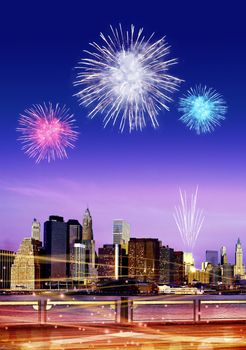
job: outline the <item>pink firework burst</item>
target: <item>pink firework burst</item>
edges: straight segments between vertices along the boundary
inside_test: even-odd
[[[46,160],[49,162],[58,158],[62,159],[67,157],[67,153],[66,148],[74,148],[74,143],[78,137],[78,132],[74,130],[74,124],[75,120],[73,115],[66,106],[60,107],[58,103],[53,107],[51,103],[40,105],[34,105],[30,108],[25,110],[25,114],[20,114],[19,126],[16,130],[22,134],[18,139],[22,142],[23,146],[22,148],[29,157],[36,158],[36,163],[38,163],[42,160]]]

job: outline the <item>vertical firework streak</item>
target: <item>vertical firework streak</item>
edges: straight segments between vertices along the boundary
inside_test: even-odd
[[[197,186],[195,193],[192,193],[190,201],[188,201],[187,196],[185,191],[182,192],[181,189],[179,190],[180,196],[180,205],[177,207],[175,207],[174,218],[181,236],[183,242],[186,247],[193,249],[204,221],[204,217],[203,210],[197,209],[197,202],[198,188]]]
[[[168,103],[172,101],[170,94],[177,90],[181,80],[168,74],[169,68],[178,61],[175,59],[166,60],[165,58],[169,53],[169,47],[165,41],[164,37],[156,41],[152,42],[153,33],[147,40],[143,34],[143,27],[137,32],[132,24],[130,31],[124,32],[120,24],[118,29],[111,26],[111,35],[100,34],[103,44],[91,43],[92,51],[84,51],[90,56],[87,58],[82,58],[79,64],[77,77],[74,85],[80,88],[76,95],[80,103],[85,106],[90,108],[89,118],[93,118],[96,114],[100,113],[104,115],[103,120],[105,127],[111,120],[114,124],[120,119],[120,129],[122,132],[127,122],[129,125],[129,130],[137,129],[141,129],[146,126],[146,116],[148,118],[155,129],[158,125],[157,116],[163,108],[169,110]]]
[[[23,145],[22,150],[31,158],[36,158],[36,163],[39,163],[40,161],[45,159],[49,162],[57,158],[61,159],[67,157],[67,148],[74,148],[74,141],[76,141],[78,137],[78,132],[74,130],[74,125],[75,119],[66,106],[61,107],[58,103],[54,107],[50,102],[47,106],[45,103],[42,105],[34,105],[28,109],[25,110],[25,114],[20,114],[19,126],[16,130],[22,134],[18,139]]]

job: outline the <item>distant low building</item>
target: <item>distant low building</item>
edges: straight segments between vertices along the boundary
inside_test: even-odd
[[[209,284],[209,272],[197,270],[196,271],[188,273],[188,284],[193,284],[197,282],[203,284]]]

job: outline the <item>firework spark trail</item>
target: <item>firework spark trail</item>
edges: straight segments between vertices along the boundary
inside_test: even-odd
[[[126,123],[129,122],[129,130],[138,129],[142,130],[146,125],[146,115],[150,119],[151,123],[154,128],[158,127],[157,115],[162,108],[169,110],[168,103],[172,101],[170,94],[177,90],[181,80],[172,76],[167,73],[171,65],[178,63],[176,59],[164,60],[165,56],[169,54],[170,48],[167,44],[164,37],[152,43],[151,42],[153,34],[146,40],[142,28],[137,32],[132,24],[130,31],[123,32],[121,25],[117,29],[110,26],[112,35],[104,36],[101,32],[100,36],[103,42],[102,46],[94,42],[90,44],[95,51],[85,51],[89,56],[89,58],[82,58],[77,69],[79,69],[74,85],[81,89],[76,95],[81,105],[92,108],[88,116],[92,118],[97,114],[101,112],[104,116],[104,127],[111,121],[115,124],[120,118],[120,130],[123,131]]]
[[[224,115],[226,114],[227,108],[226,104],[221,95],[217,93],[214,89],[205,87],[200,85],[193,88],[189,89],[185,96],[180,99],[179,106],[180,104],[179,111],[183,113],[182,117],[180,119],[190,130],[194,129],[197,134],[204,133],[209,133],[214,131],[215,127],[220,125],[220,121],[225,119]]]
[[[58,103],[53,107],[51,103],[40,105],[34,105],[30,108],[25,110],[25,114],[20,114],[19,126],[16,130],[22,134],[18,139],[22,142],[23,146],[22,148],[30,158],[36,158],[36,163],[39,163],[40,161],[45,159],[49,162],[57,158],[61,159],[67,157],[67,153],[66,148],[74,148],[74,143],[78,137],[78,132],[74,130],[74,125],[75,119],[66,106],[60,107]]]
[[[198,188],[197,186],[195,193],[191,195],[190,203],[188,200],[185,190],[183,193],[180,188],[179,190],[180,196],[180,206],[175,207],[174,218],[181,236],[183,242],[186,247],[193,249],[201,229],[204,221],[203,211],[197,208],[197,202]]]

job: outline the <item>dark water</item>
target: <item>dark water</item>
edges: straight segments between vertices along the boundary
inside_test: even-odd
[[[133,321],[140,322],[149,321],[173,321],[177,320],[190,321],[194,319],[194,307],[193,300],[197,301],[195,305],[197,317],[200,312],[200,320],[206,320],[225,319],[229,320],[236,319],[246,319],[246,295],[233,295],[227,296],[223,295],[190,296],[158,295],[150,297],[143,296],[137,297],[128,297],[133,303]],[[4,301],[8,301],[12,302],[17,301],[34,301],[41,300],[44,311],[44,301],[48,299],[47,322],[56,323],[79,323],[83,322],[90,323],[102,323],[113,322],[119,319],[120,310],[117,301],[121,297],[97,296],[66,296],[62,294],[48,294],[44,296],[28,295],[0,296],[0,303]],[[0,323],[15,323],[38,322],[38,313],[36,305],[0,305]],[[93,301],[95,304],[78,304],[74,305],[70,304],[71,301]],[[101,302],[113,301],[110,305],[104,304],[97,305],[96,302]],[[198,308],[198,300],[201,300],[200,310]],[[60,300],[64,303],[61,305],[57,304]],[[181,304],[188,301],[192,302],[189,304]],[[42,321],[44,321],[44,316],[42,311]],[[137,304],[140,300],[141,304]]]

